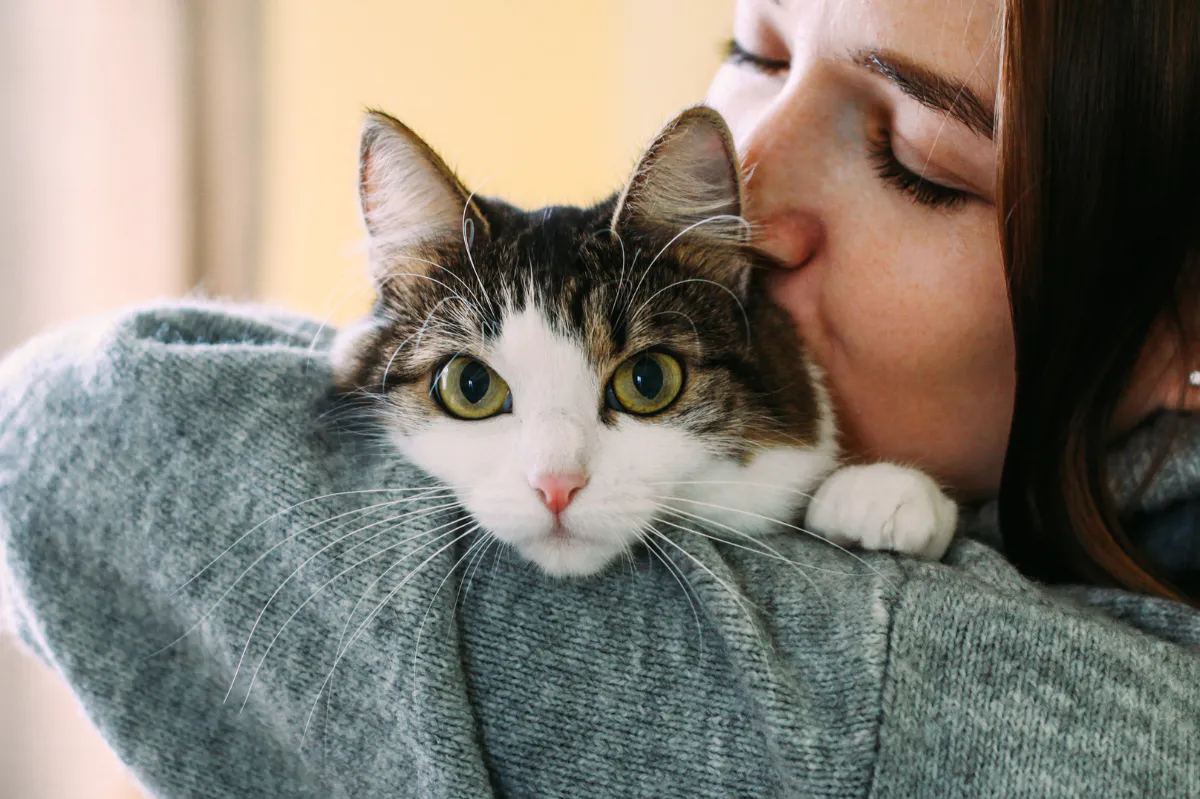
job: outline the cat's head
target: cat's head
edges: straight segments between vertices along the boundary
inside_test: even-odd
[[[450,486],[477,523],[553,575],[593,574],[637,542],[669,530],[705,527],[732,540],[793,520],[813,485],[834,465],[835,445],[828,404],[786,315],[767,300],[752,272],[761,260],[747,244],[739,163],[725,122],[711,109],[694,107],[666,126],[641,158],[623,191],[592,208],[554,207],[526,213],[497,200],[474,197],[420,137],[384,113],[368,114],[361,143],[360,196],[378,294],[373,316],[342,334],[333,353],[339,388],[373,400],[390,439],[411,461]]]

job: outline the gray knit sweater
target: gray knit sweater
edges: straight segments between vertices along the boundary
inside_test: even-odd
[[[0,367],[0,569],[19,634],[67,680],[102,733],[147,788],[158,797],[345,797],[1200,796],[1200,615],[1174,603],[1098,589],[1046,590],[1024,580],[994,549],[964,538],[936,565],[874,553],[858,560],[802,536],[780,536],[771,544],[798,566],[697,537],[677,536],[672,570],[643,555],[594,579],[556,581],[496,549],[451,571],[472,543],[419,535],[457,519],[421,488],[428,480],[379,444],[370,427],[332,404],[325,350],[329,337],[305,320],[234,308],[171,305],[92,322],[31,343]],[[1146,502],[1161,513],[1196,491],[1199,443],[1172,461]],[[1130,482],[1144,466],[1154,431],[1125,455]]]

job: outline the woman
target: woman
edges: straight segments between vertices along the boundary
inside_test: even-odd
[[[772,284],[829,375],[847,444],[862,457],[920,463],[966,499],[999,496],[1008,554],[1039,579],[1110,582],[1138,591],[1200,600],[1200,563],[1181,564],[1167,552],[1178,574],[1155,573],[1130,543],[1108,487],[1104,454],[1110,443],[1158,412],[1200,409],[1200,393],[1187,379],[1200,365],[1200,351],[1193,345],[1197,303],[1192,284],[1200,256],[1200,202],[1194,188],[1200,173],[1200,82],[1200,7],[1170,0],[1118,3],[963,0],[909,2],[744,0],[738,6],[730,58],[713,81],[709,100],[729,118],[753,176],[747,191],[763,244],[786,268]]]
[[[95,332],[38,344],[0,370],[0,526],[18,625],[27,643],[60,670],[126,762],[158,796],[649,796],[1200,795],[1200,615],[1175,602],[1107,590],[1048,591],[1022,578],[992,549],[963,540],[938,565],[872,553],[854,561],[799,535],[774,541],[780,560],[691,539],[686,557],[660,552],[673,569],[610,570],[592,580],[561,582],[502,564],[456,597],[444,570],[412,569],[370,616],[358,607],[383,574],[352,572],[328,583],[287,558],[255,558],[284,531],[352,523],[367,498],[400,490],[411,531],[424,536],[446,503],[420,494],[418,476],[395,458],[349,446],[312,423],[328,388],[310,347],[317,325],[248,311],[179,307],[145,311]],[[743,0],[731,57],[715,80],[710,99],[732,120],[750,167],[750,216],[782,268],[773,284],[828,373],[848,446],[860,457],[918,461],[968,500],[1000,493],[1010,554],[1040,577],[1103,577],[1169,596],[1189,587],[1186,574],[1152,579],[1122,535],[1106,485],[1104,451],[1159,410],[1189,410],[1188,283],[1197,234],[1195,130],[1200,115],[1199,12],[1183,2],[1141,2],[1122,8],[1080,0],[999,6],[979,0]],[[256,522],[254,542],[205,567],[211,556]],[[225,589],[238,574],[251,575],[236,593]]]

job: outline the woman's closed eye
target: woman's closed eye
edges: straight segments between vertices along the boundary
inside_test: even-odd
[[[906,195],[919,204],[932,208],[952,210],[963,206],[973,194],[966,191],[941,184],[930,179],[925,173],[928,168],[927,163],[920,173],[907,167],[896,154],[890,131],[882,129],[867,142],[867,151],[877,174],[886,184]]]
[[[975,193],[947,184],[954,181],[940,179],[927,159],[922,159],[914,153],[910,161],[923,161],[917,167],[906,165],[905,160],[898,155],[891,130],[882,127],[868,136],[866,153],[876,174],[886,186],[899,192],[920,205],[930,208],[951,211],[963,207]],[[726,61],[732,65],[746,68],[764,76],[779,77],[786,75],[791,66],[789,59],[769,57],[755,51],[731,38],[726,45]]]
[[[769,76],[778,76],[786,72],[790,67],[790,61],[786,59],[771,58],[755,53],[741,44],[735,39],[731,38],[726,45],[726,59],[728,63],[738,66],[743,66]]]

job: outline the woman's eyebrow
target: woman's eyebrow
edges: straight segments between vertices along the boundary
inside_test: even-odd
[[[907,62],[902,57],[886,51],[870,50],[859,50],[853,56],[854,63],[883,77],[908,96],[931,109],[948,113],[971,130],[990,139],[994,137],[995,117],[991,104],[983,102],[978,95],[963,83],[942,76],[924,67]]]

